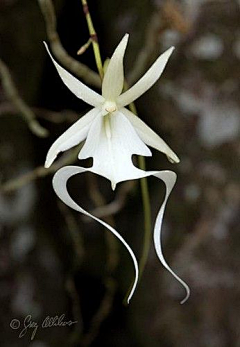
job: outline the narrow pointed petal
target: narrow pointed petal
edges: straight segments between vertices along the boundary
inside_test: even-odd
[[[165,154],[168,158],[170,162],[175,163],[179,163],[180,160],[177,156],[166,143],[162,138],[158,135],[148,126],[138,117],[128,110],[129,109],[124,108],[120,110],[127,118],[131,123],[135,129],[139,136],[145,144],[152,147]]]
[[[121,41],[115,50],[112,56],[108,65],[107,70],[105,74],[103,79],[102,90],[102,94],[104,98],[108,100],[115,101],[117,97],[121,94],[123,88],[124,80],[123,58],[128,41],[129,36],[130,35],[126,34]]]
[[[138,98],[149,89],[150,89],[155,82],[159,79],[166,65],[168,60],[172,53],[175,47],[171,47],[161,55],[138,82],[137,82],[128,90],[122,94],[118,97],[117,101],[120,107],[128,105],[132,102],[136,100]]]
[[[186,295],[185,298],[181,301],[181,305],[182,304],[187,301],[190,295],[190,290],[188,286],[182,279],[178,277],[174,271],[170,268],[165,259],[163,255],[161,243],[161,232],[163,217],[164,212],[168,198],[175,184],[176,180],[176,175],[174,172],[170,171],[162,171],[152,174],[156,177],[162,180],[165,184],[166,188],[166,192],[164,200],[160,209],[157,216],[154,228],[154,243],[156,252],[158,257],[162,264],[179,282],[184,287],[186,291]]]
[[[77,174],[86,172],[91,170],[75,166],[66,166],[57,171],[58,172],[54,175],[53,182],[53,187],[58,197],[67,205],[71,208],[93,219],[101,224],[114,234],[122,243],[125,247],[129,253],[132,259],[135,271],[135,277],[134,282],[127,300],[128,304],[134,293],[137,283],[139,274],[138,265],[136,258],[132,250],[128,244],[118,232],[112,227],[105,222],[94,216],[86,211],[77,204],[70,196],[67,189],[67,183],[68,179]]]
[[[84,159],[89,157],[93,157],[93,164],[92,171],[109,179],[112,183],[112,187],[115,188],[116,183],[123,181],[142,177],[142,171],[134,166],[132,162],[132,155],[134,154],[146,156],[150,156],[151,152],[141,139],[139,137],[131,124],[125,116],[119,112],[102,117],[103,116],[99,116],[94,121],[89,131],[86,142],[79,154],[79,159]]]
[[[96,108],[94,108],[87,113],[87,114],[82,117],[76,122],[59,137],[53,144],[48,151],[45,163],[45,167],[47,168],[51,166],[53,162],[56,158],[59,153],[67,150],[77,145],[86,138],[90,127],[93,121],[102,111]]]
[[[76,96],[90,105],[94,106],[98,106],[104,102],[104,101],[103,97],[88,87],[72,75],[57,63],[52,56],[46,43],[44,41],[44,44],[48,53],[58,72],[63,82],[73,94],[77,95]]]

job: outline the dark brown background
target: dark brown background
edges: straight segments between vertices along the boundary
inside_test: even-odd
[[[178,181],[169,201],[164,222],[163,246],[166,257],[172,267],[191,287],[191,297],[185,305],[178,304],[184,295],[181,287],[161,266],[152,247],[145,273],[129,307],[122,306],[122,300],[133,277],[133,269],[128,254],[119,245],[118,252],[118,265],[113,274],[114,282],[108,277],[106,267],[109,250],[105,231],[94,222],[90,222],[59,204],[51,185],[51,175],[30,182],[13,191],[0,194],[0,343],[2,347],[28,346],[37,347],[60,346],[91,346],[204,347],[240,347],[240,247],[239,224],[240,185],[239,181],[240,129],[239,79],[240,75],[240,6],[237,0],[215,1],[199,0],[174,2],[166,0],[88,1],[98,35],[103,58],[110,56],[118,42],[127,31],[131,35],[125,59],[126,77],[131,77],[140,53],[145,51],[148,56],[140,74],[144,73],[160,52],[172,45],[177,46],[160,81],[136,103],[140,117],[162,136],[181,158],[181,164],[173,166],[160,154],[153,150],[153,157],[147,160],[147,169],[174,169],[178,175]],[[43,17],[36,0],[0,0],[0,57],[9,68],[22,98],[37,111],[39,122],[51,132],[47,139],[38,138],[31,133],[17,111],[13,112],[0,83],[0,175],[2,184],[42,165],[49,146],[76,117],[67,109],[82,115],[88,108],[64,87],[45,52],[42,41],[47,39]],[[80,0],[57,1],[53,2],[57,12],[58,30],[63,45],[71,56],[95,69],[91,47],[83,56],[77,58],[76,51],[89,38]],[[143,234],[143,218],[140,189],[137,183],[130,192],[121,211],[115,217],[117,228],[132,246],[136,254],[140,256]],[[8,324],[14,317],[22,321],[28,313],[39,323],[47,316],[54,316],[64,314],[67,320],[78,320],[78,324],[70,328],[58,327],[38,330],[35,340],[30,342],[30,331],[21,339],[17,338],[20,330],[12,330]],[[78,177],[71,183],[79,202],[91,211],[94,206],[89,193],[89,178]],[[149,181],[153,221],[165,190],[152,177]],[[108,183],[104,178],[99,178],[99,187],[108,202],[115,198]],[[82,242],[80,258],[76,256],[76,240],[73,235]],[[156,27],[146,42],[146,35],[153,22]],[[110,297],[106,297],[106,277],[110,284]],[[61,111],[64,120],[54,124],[50,119],[59,119]],[[155,49],[147,50],[149,42]],[[7,104],[11,111],[3,111]],[[94,318],[96,311],[100,316]]]

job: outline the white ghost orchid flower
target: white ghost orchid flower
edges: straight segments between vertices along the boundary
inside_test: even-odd
[[[64,84],[78,97],[93,107],[90,111],[76,122],[54,142],[47,154],[45,165],[46,168],[50,167],[58,154],[71,148],[86,140],[79,154],[79,159],[93,157],[93,165],[90,169],[73,166],[62,167],[53,177],[53,186],[56,193],[68,206],[91,217],[109,229],[123,244],[130,254],[134,264],[135,272],[135,280],[128,298],[128,303],[132,296],[138,282],[138,265],[135,255],[127,243],[116,230],[104,222],[90,214],[75,203],[69,195],[66,186],[68,179],[75,174],[89,171],[105,177],[111,181],[112,189],[115,189],[117,183],[127,180],[136,179],[153,175],[163,181],[166,186],[166,195],[157,217],[154,230],[154,242],[157,255],[164,266],[185,288],[187,292],[186,298],[182,302],[188,299],[189,293],[189,287],[170,269],[163,256],[161,246],[161,228],[164,210],[169,195],[176,181],[176,174],[170,171],[154,171],[146,172],[134,166],[131,155],[151,156],[151,152],[147,145],[152,147],[164,153],[172,163],[178,163],[179,159],[166,143],[142,121],[125,107],[134,101],[144,93],[159,79],[174,48],[172,47],[162,54],[139,81],[128,90],[122,93],[124,81],[123,59],[129,36],[127,33],[115,50],[111,58],[102,82],[102,96],[85,85],[60,66],[54,59],[45,43],[46,48]]]

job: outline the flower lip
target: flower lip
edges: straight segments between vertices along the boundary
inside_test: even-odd
[[[108,114],[108,113],[112,113],[116,111],[117,109],[117,107],[116,102],[112,101],[105,101],[104,105],[103,103],[102,111],[104,116]]]

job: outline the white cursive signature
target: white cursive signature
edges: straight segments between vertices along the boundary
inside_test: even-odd
[[[39,324],[33,320],[31,315],[26,315],[21,325],[21,321],[17,319],[13,319],[10,323],[10,327],[15,330],[22,329],[17,337],[22,338],[28,331],[28,330],[32,329],[31,338],[32,341],[35,338],[37,331],[39,327]],[[72,320],[66,321],[65,318],[65,314],[61,314],[63,315],[52,317],[48,316],[41,322],[40,327],[43,328],[59,327],[72,326],[72,325],[77,323],[77,321],[70,321]]]

